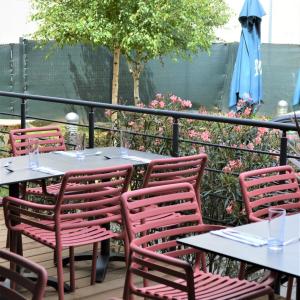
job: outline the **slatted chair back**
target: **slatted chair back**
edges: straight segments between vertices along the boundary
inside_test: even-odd
[[[28,154],[30,145],[37,141],[38,143],[40,153],[47,153],[53,151],[65,151],[66,147],[62,133],[59,127],[51,126],[47,126],[45,127],[35,127],[23,129],[15,129],[10,131],[9,137],[13,156],[17,156],[24,155]]]
[[[259,221],[268,217],[268,207],[272,206],[273,207],[282,208],[286,209],[288,214],[300,212],[300,190],[296,174],[291,166],[287,166],[270,167],[241,173],[239,177],[240,184],[247,214],[250,221]]]
[[[149,164],[144,178],[143,187],[148,187],[164,185],[172,184],[177,183],[188,182],[192,184],[195,190],[197,198],[201,205],[200,196],[200,184],[201,180],[207,160],[207,155],[203,153],[195,155],[189,156],[160,159],[152,160]]]
[[[11,252],[4,250],[0,250],[0,258],[3,259],[11,264],[12,268],[8,268],[4,267],[2,262],[0,269],[0,276],[1,278],[10,280],[11,284],[16,285],[18,289],[11,288],[6,285],[0,283],[0,298],[10,300],[23,300],[28,299],[29,292],[32,300],[40,300],[44,299],[44,294],[47,281],[48,277],[47,272],[45,268],[23,257]],[[29,271],[37,277],[35,281],[25,278],[21,273],[15,271],[16,267]]]
[[[185,272],[175,271],[173,267],[169,267],[158,261],[152,261],[152,257],[155,258],[157,253],[162,253],[171,259],[186,257],[195,253],[195,269],[205,268],[205,257],[197,250],[181,246],[176,242],[176,238],[201,232],[207,228],[202,222],[202,218],[198,202],[196,198],[194,189],[192,185],[188,183],[179,183],[176,184],[146,188],[138,190],[127,192],[122,195],[122,214],[129,240],[130,247],[129,264],[130,273],[127,277],[124,292],[130,287],[132,293],[145,297],[134,285],[133,276],[141,277],[144,281],[151,280],[152,283],[163,283],[180,290],[193,293],[193,271],[187,276]],[[177,216],[173,218],[166,218],[162,217],[167,213],[172,213]],[[181,284],[174,283],[176,278],[182,278],[184,282]],[[162,275],[166,275],[170,277],[169,279],[164,279]],[[182,262],[188,269],[186,262]],[[123,299],[128,299],[125,295]],[[187,291],[188,287],[192,290]]]
[[[24,210],[8,201],[4,203],[5,211],[5,219],[9,228],[14,228],[13,224],[17,223],[26,224],[51,231],[56,231],[58,236],[61,231],[71,230],[78,228],[87,228],[93,226],[95,227],[112,222],[121,222],[120,201],[121,194],[127,191],[130,181],[133,167],[130,165],[122,165],[124,166],[111,167],[88,170],[76,170],[67,172],[62,179],[60,191],[55,205],[47,205],[35,203],[27,204],[35,210]],[[23,200],[18,200],[20,204]],[[14,211],[18,211],[17,215]]]

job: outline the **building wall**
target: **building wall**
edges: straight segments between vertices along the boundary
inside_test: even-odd
[[[300,44],[300,0],[260,0],[261,3],[266,13],[262,21],[262,43],[288,44]],[[240,26],[238,19],[239,14],[245,0],[225,0],[232,11],[232,15],[229,23],[217,31],[220,39],[226,42],[231,42],[238,41],[240,37]]]
[[[265,43],[288,44],[300,44],[300,0],[260,0],[266,12],[266,16],[263,17],[262,28],[262,42]],[[0,44],[18,42],[20,36],[25,36],[36,28],[36,24],[29,21],[30,9],[30,0],[0,0],[0,24],[1,28],[0,35]],[[244,0],[225,0],[233,12],[229,23],[219,30],[217,31],[220,39],[224,42],[231,42],[238,41],[240,36],[240,25],[238,21],[238,16],[244,2]]]

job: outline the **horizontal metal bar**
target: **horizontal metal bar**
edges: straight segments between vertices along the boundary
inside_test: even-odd
[[[117,105],[106,103],[102,103],[84,100],[79,100],[64,98],[43,96],[39,95],[33,95],[18,93],[0,91],[0,96],[23,99],[57,103],[68,104],[106,109],[131,112],[164,116],[169,117],[173,117],[178,119],[183,118],[194,119],[199,120],[226,123],[240,125],[253,126],[269,128],[290,131],[297,131],[296,125],[267,121],[262,121],[250,119],[231,118],[220,116],[215,116],[211,115],[194,113],[163,110],[146,108],[142,108],[131,106],[121,105]]]

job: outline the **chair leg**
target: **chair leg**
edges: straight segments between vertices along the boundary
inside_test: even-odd
[[[294,278],[291,276],[289,276],[288,279],[287,289],[286,300],[291,300],[291,297],[293,285]]]
[[[10,251],[14,253],[17,253],[17,236],[20,234],[15,232],[12,235],[10,231]],[[12,280],[10,282],[10,288],[12,289],[16,289],[16,282]],[[16,264],[12,262],[10,262],[10,269],[14,271],[16,271]]]
[[[69,250],[69,257],[70,261],[69,265],[70,273],[70,288],[71,292],[74,292],[75,290],[75,275],[74,258],[74,247],[70,247]]]
[[[96,280],[96,271],[98,248],[98,244],[100,243],[96,242],[98,243],[93,243],[93,250],[92,263],[91,280],[90,284],[93,285],[95,284]]]
[[[240,265],[239,273],[238,275],[238,279],[242,280],[245,279],[246,270],[247,266],[245,262],[241,262]]]
[[[63,271],[62,254],[62,249],[58,244],[56,248],[57,262],[57,275],[59,300],[64,300],[64,275]]]

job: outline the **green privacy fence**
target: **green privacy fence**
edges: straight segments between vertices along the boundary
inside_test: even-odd
[[[112,66],[112,55],[106,48],[79,45],[60,48],[53,47],[53,42],[44,48],[37,48],[35,42],[21,39],[19,44],[0,45],[0,90],[77,99],[86,99],[99,102],[110,102],[111,94]],[[167,57],[163,59],[163,65],[160,60],[150,61],[146,66],[141,79],[141,99],[146,103],[152,99],[156,93],[172,93],[192,101],[195,107],[202,105],[212,109],[227,109],[227,103],[232,72],[237,50],[237,43],[230,44],[213,44],[210,55],[201,52],[193,57],[188,61],[178,60],[177,62]],[[263,44],[262,48],[263,70],[264,104],[260,111],[271,115],[275,113],[277,103],[281,98],[291,102],[295,86],[297,73],[300,66],[300,46],[294,45],[279,45]],[[48,104],[40,105],[29,103],[28,108],[28,115],[39,115],[46,118],[55,115],[57,119],[62,119],[68,111],[75,110],[84,115],[79,107],[62,106],[58,108],[55,104]],[[133,82],[124,58],[122,58],[120,69],[120,102],[124,104],[131,104]],[[11,99],[3,98],[0,103],[0,110],[18,113],[18,105]]]

